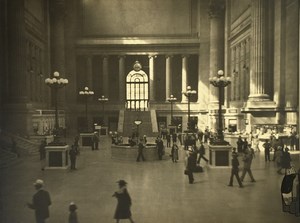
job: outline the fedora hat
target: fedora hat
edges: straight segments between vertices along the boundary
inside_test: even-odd
[[[37,179],[34,183],[34,185],[38,185],[43,186],[44,185],[44,181],[40,179]]]
[[[128,183],[124,180],[120,180],[116,182],[121,186],[124,186]]]

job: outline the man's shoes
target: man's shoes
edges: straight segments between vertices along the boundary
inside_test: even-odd
[[[251,182],[256,182],[256,180],[251,180]]]
[[[238,187],[242,188],[245,186],[241,185]]]
[[[234,185],[230,184],[228,186],[232,187]]]

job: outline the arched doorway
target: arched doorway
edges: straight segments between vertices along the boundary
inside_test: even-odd
[[[133,66],[133,71],[129,72],[126,78],[126,108],[130,110],[145,110],[148,108],[149,94],[149,83],[147,74],[142,70],[141,69],[142,67],[138,60],[136,61]]]

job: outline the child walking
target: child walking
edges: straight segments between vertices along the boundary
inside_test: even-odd
[[[69,219],[68,223],[78,223],[77,213],[76,209],[77,211],[77,205],[73,202],[71,202],[69,206]]]

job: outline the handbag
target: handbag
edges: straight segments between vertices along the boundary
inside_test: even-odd
[[[185,169],[184,172],[185,175],[189,175],[189,170]]]

